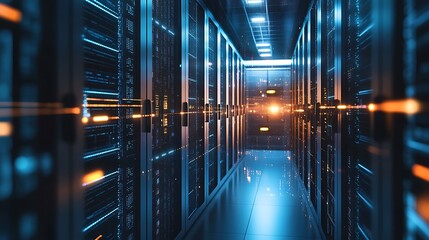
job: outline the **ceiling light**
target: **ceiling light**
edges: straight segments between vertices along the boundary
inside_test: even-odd
[[[262,57],[270,57],[273,55],[270,53],[263,53],[259,55]]]
[[[267,48],[262,48],[264,49],[258,49],[259,52],[271,52],[271,49]]]
[[[264,1],[262,0],[246,0],[246,3],[249,4],[256,4],[261,3]]]
[[[260,23],[265,22],[265,18],[263,17],[253,17],[252,19],[251,17],[251,22],[254,23]]]
[[[269,43],[257,43],[256,46],[259,47],[269,47],[272,45]]]

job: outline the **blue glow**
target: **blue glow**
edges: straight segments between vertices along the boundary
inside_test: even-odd
[[[358,228],[359,230],[365,238],[365,239],[369,240],[369,238],[368,237],[359,224],[358,223]]]
[[[408,140],[407,143],[410,148],[417,150],[422,152],[429,153],[429,145],[428,145],[411,140]]]
[[[117,151],[119,151],[119,148],[116,148],[112,149],[100,152],[87,155],[82,158],[84,159],[92,158],[94,157],[110,153]]]
[[[358,196],[366,203],[366,205],[372,209],[373,209],[373,205],[364,197],[359,193],[358,192]]]
[[[84,93],[87,94],[92,94],[105,95],[118,96],[118,93],[113,93],[98,91],[84,90]]]
[[[99,9],[108,14],[112,16],[117,19],[118,19],[118,14],[112,10],[110,9],[106,6],[102,4],[96,0],[84,0],[88,3]],[[96,3],[98,4],[95,4]]]
[[[369,27],[367,28],[359,34],[359,37],[363,37],[362,36],[373,28],[373,25],[369,25],[371,26],[367,26]]]
[[[35,237],[36,230],[38,225],[37,222],[37,218],[35,214],[26,214],[21,217],[19,227],[20,225],[20,237],[23,239],[31,239]]]
[[[97,220],[96,221],[85,228],[84,227],[83,232],[85,232],[91,228],[95,225],[102,221],[111,215],[119,209],[117,208],[115,209],[104,216]]]
[[[15,167],[18,173],[25,175],[30,174],[36,171],[37,165],[35,159],[31,157],[25,156],[21,156],[17,158],[15,162]]]
[[[120,52],[117,50],[104,45],[88,39],[87,38],[83,38],[84,41],[88,42],[93,44],[107,49],[115,52]]]
[[[371,171],[367,168],[360,164],[357,165],[364,170],[369,174],[371,175],[374,173]]]

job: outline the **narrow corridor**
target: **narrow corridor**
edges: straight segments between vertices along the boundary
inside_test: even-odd
[[[225,240],[248,239],[268,240],[283,239],[321,239],[314,220],[308,212],[308,203],[302,194],[302,182],[297,175],[293,162],[288,160],[290,152],[284,151],[272,151],[252,150],[247,152],[244,160],[201,215],[184,239],[221,239]]]

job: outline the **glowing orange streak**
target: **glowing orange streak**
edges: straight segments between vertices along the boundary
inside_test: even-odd
[[[102,238],[102,235],[99,235],[98,237],[93,240],[98,240]]]
[[[0,102],[0,107],[7,107],[26,108],[61,108],[63,104],[59,103],[48,103],[30,102]]]
[[[90,107],[88,108],[94,107],[92,108],[99,107],[113,108],[122,107],[132,107],[139,108],[143,106],[141,105],[135,105],[119,104],[84,104],[81,106],[86,107]]]
[[[420,112],[422,109],[421,103],[418,101],[414,99],[406,99],[404,100],[393,100],[384,102],[380,104],[373,104],[373,103],[368,105],[368,110],[372,112],[376,111],[380,111],[388,113],[399,113],[411,115]]]
[[[82,179],[82,185],[87,185],[96,181],[104,176],[104,172],[101,170],[95,170],[95,171],[85,174]]]
[[[414,164],[412,168],[412,173],[417,177],[428,182],[429,182],[429,168],[426,167],[418,164]]]
[[[12,133],[12,127],[11,123],[7,122],[0,122],[0,137],[6,137],[11,135]]]
[[[44,109],[32,108],[30,109],[0,109],[0,117],[19,117],[30,116],[51,115],[60,115],[71,114],[76,115],[80,114],[80,109],[78,108],[73,108],[53,109]]]
[[[1,3],[0,4],[0,18],[16,23],[18,23],[21,21],[22,17],[22,13],[18,10],[16,9]]]

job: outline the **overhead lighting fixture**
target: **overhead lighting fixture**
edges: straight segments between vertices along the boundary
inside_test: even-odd
[[[254,23],[260,23],[265,22],[265,18],[263,17],[253,17],[252,19],[251,17],[251,22]]]
[[[259,47],[269,47],[272,45],[269,43],[257,43],[256,46]]]
[[[273,55],[270,53],[263,53],[259,55],[262,57],[270,57]]]
[[[273,89],[270,89],[266,90],[266,93],[269,94],[275,94],[276,92],[277,91]]]
[[[246,3],[249,4],[258,4],[263,2],[263,0],[246,0]]]
[[[271,49],[267,48],[261,48],[263,49],[258,49],[259,52],[271,52]]]

